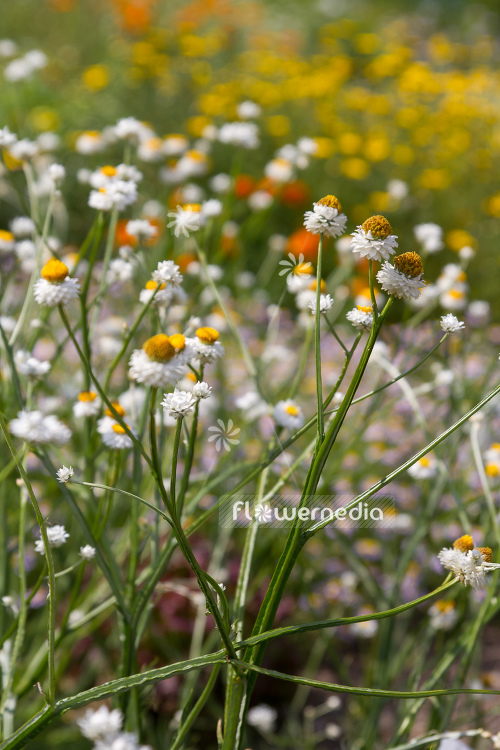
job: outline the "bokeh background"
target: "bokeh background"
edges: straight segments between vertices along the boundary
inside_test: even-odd
[[[158,0],[17,0],[2,6],[1,36],[17,45],[0,45],[0,69],[34,48],[46,53],[48,64],[30,78],[2,81],[0,121],[29,139],[48,129],[62,136],[62,145],[73,153],[67,167],[93,166],[73,149],[81,131],[101,131],[128,114],[150,123],[158,134],[188,133],[194,142],[208,125],[235,119],[237,104],[247,98],[261,105],[262,148],[246,153],[239,166],[235,190],[242,198],[263,185],[264,167],[278,148],[303,136],[316,137],[319,147],[311,167],[283,189],[268,221],[270,230],[290,235],[301,226],[303,210],[321,195],[332,192],[341,197],[344,210],[357,224],[373,213],[385,213],[393,224],[403,250],[419,249],[411,231],[415,224],[431,221],[443,226],[446,249],[426,263],[427,278],[433,279],[444,262],[453,262],[462,246],[472,246],[477,254],[467,271],[474,298],[486,299],[499,311],[497,287],[500,204],[500,133],[499,16],[494,2],[473,3],[456,0],[417,3],[320,0],[316,2],[197,0],[190,2],[162,2]],[[77,244],[89,228],[83,192],[68,182],[65,195],[72,215],[68,241]],[[247,256],[240,264],[254,271],[260,266],[268,248],[252,241],[246,240]],[[227,148],[215,145],[214,157],[220,170],[231,170]],[[389,191],[390,180],[402,180],[408,185],[408,195],[401,200]],[[303,249],[304,236],[291,240],[291,249]],[[0,220],[6,227],[10,208],[2,206]]]

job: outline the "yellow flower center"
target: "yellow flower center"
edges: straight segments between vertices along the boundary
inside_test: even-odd
[[[219,333],[216,329],[209,327],[202,327],[196,330],[196,335],[203,343],[208,344],[214,344],[219,338]]]
[[[92,402],[97,398],[97,394],[94,392],[86,391],[82,391],[78,396],[78,400],[82,402]]]
[[[293,269],[293,274],[299,276],[304,274],[311,275],[313,272],[313,268],[310,262],[304,262],[296,265]]]
[[[357,305],[357,309],[361,312],[365,313],[369,313],[372,314],[372,308],[371,306],[367,306]]]
[[[392,234],[392,227],[385,217],[381,215],[376,215],[369,218],[361,225],[365,233],[371,232],[372,237],[376,239],[385,239]]]
[[[112,405],[116,412],[121,418],[125,415],[125,411],[123,407],[117,402],[112,402]],[[105,409],[105,415],[109,417],[113,417],[115,416],[113,412],[112,412],[110,408]]]
[[[183,210],[188,211],[199,213],[201,210],[201,204],[193,203],[195,204],[184,204],[182,207]]]
[[[126,434],[126,430],[119,424],[114,424],[112,427],[113,431],[118,434]]]
[[[463,552],[471,551],[474,547],[472,536],[468,535],[464,535],[453,542],[453,547]]]
[[[185,347],[185,339],[184,335],[180,334],[174,334],[169,337],[170,342],[176,351],[182,351]]]
[[[461,290],[453,289],[449,291],[450,296],[454,298],[455,299],[461,299],[464,297],[464,293]]]
[[[116,176],[117,172],[116,168],[114,166],[108,165],[104,165],[100,170],[102,174],[109,177],[113,177]]]
[[[14,235],[10,232],[6,230],[0,230],[0,240],[6,241],[9,242],[14,240]]]
[[[42,269],[41,274],[44,279],[52,283],[62,283],[69,273],[69,268],[63,263],[55,258],[48,261]]]
[[[309,289],[315,291],[317,290],[317,279],[316,279],[309,285]],[[322,278],[321,283],[321,293],[326,293],[327,289],[327,287],[325,282]]]
[[[196,161],[205,161],[207,157],[202,153],[195,150],[191,150],[187,152],[186,151],[186,156]]]
[[[414,252],[408,252],[399,256],[394,259],[394,267],[401,273],[410,278],[415,278],[422,274],[424,270],[420,256]]]
[[[426,457],[422,457],[419,462],[423,467],[429,467],[430,465],[430,460]]]
[[[493,450],[500,451],[500,443],[494,443],[489,447]]]
[[[154,137],[147,140],[146,145],[150,148],[154,150],[160,150],[162,147],[163,143],[162,139],[157,137]]]
[[[154,290],[158,287],[158,283],[156,281],[152,280],[148,280],[146,283],[145,288],[148,290]],[[159,287],[160,291],[161,290],[165,288],[165,283],[161,283]]]
[[[299,414],[299,408],[294,405],[288,405],[285,409],[286,413],[290,415],[291,416],[298,416]]]
[[[478,550],[485,558],[485,562],[492,562],[492,552],[491,548],[487,547],[479,547]]]
[[[157,362],[167,362],[175,356],[175,349],[169,338],[166,334],[159,334],[150,338],[144,343],[143,348],[149,358],[150,359]]]
[[[337,209],[338,213],[341,213],[342,209],[341,205],[337,198],[333,195],[328,195],[317,201],[318,204]]]
[[[485,466],[485,471],[488,476],[492,477],[496,477],[498,476],[500,472],[499,468],[496,464],[490,463]]]
[[[435,602],[435,604],[436,608],[443,613],[448,612],[454,609],[454,604],[452,601],[448,600],[439,600]]]
[[[196,376],[193,372],[188,372],[186,376],[188,379],[195,383],[199,381],[198,380]]]

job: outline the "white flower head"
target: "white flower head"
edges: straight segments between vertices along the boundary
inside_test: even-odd
[[[499,564],[491,562],[491,549],[486,547],[474,548],[472,538],[466,535],[456,540],[451,548],[443,548],[438,555],[438,558],[444,568],[450,570],[457,576],[464,585],[469,585],[474,589],[485,588],[487,584],[486,579],[486,573],[500,568]]]
[[[189,343],[194,353],[194,357],[202,364],[210,364],[214,362],[218,359],[224,356],[225,350],[219,340],[219,333],[216,329],[206,326],[202,326],[195,331],[195,338],[189,339]]]
[[[59,483],[67,483],[74,474],[74,469],[70,466],[68,469],[65,465],[56,472]]]
[[[275,709],[266,704],[262,704],[255,706],[248,711],[247,718],[248,724],[266,733],[274,730],[278,714]]]
[[[132,220],[127,222],[126,229],[127,234],[140,240],[146,240],[154,238],[158,235],[158,228],[152,224],[147,220]]]
[[[338,237],[344,233],[347,221],[347,217],[342,211],[341,205],[335,196],[329,195],[323,198],[319,201],[313,204],[313,211],[306,211],[304,218],[304,225],[307,230],[314,234],[323,234],[328,237]]]
[[[49,166],[48,173],[50,178],[56,187],[60,186],[64,180],[66,173],[65,167],[59,164],[54,163]]]
[[[159,334],[152,337],[145,342],[142,349],[133,351],[129,363],[130,367],[129,375],[131,379],[152,387],[166,388],[175,384],[185,373],[187,363],[194,357],[195,353],[188,339],[180,334],[170,337],[165,334]]]
[[[80,288],[78,280],[70,277],[68,268],[64,263],[54,258],[46,263],[41,272],[42,278],[37,281],[34,286],[34,296],[36,301],[40,304],[45,306],[52,307],[59,305],[66,305],[72,300],[78,297]]]
[[[19,373],[26,376],[31,379],[37,379],[41,378],[49,372],[51,365],[49,361],[41,361],[28,352],[23,350],[18,350],[14,356],[14,360]]]
[[[179,271],[179,267],[173,260],[166,260],[158,263],[157,269],[153,272],[152,277],[154,281],[161,284],[162,283],[167,285],[178,286],[182,283],[183,278]]]
[[[291,430],[300,428],[304,423],[304,416],[301,408],[291,399],[287,399],[278,402],[274,407],[273,414],[276,423],[281,426]]]
[[[320,313],[325,314],[333,307],[334,301],[329,294],[320,294]],[[309,302],[308,306],[314,316],[316,313],[316,297]]]
[[[310,284],[313,271],[312,265],[309,261],[305,261],[302,253],[299,254],[298,259],[291,251],[288,255],[289,260],[280,260],[278,264],[284,267],[278,272],[280,276],[286,275],[288,288],[293,294],[305,288]]]
[[[438,468],[438,463],[435,457],[431,452],[414,463],[408,470],[408,474],[415,479],[428,479],[433,477],[437,474]]]
[[[212,388],[206,382],[202,381],[197,381],[193,387],[192,392],[194,396],[198,399],[206,399],[210,397],[212,393]]]
[[[367,331],[371,329],[373,322],[373,312],[371,306],[365,306],[359,305],[345,315],[347,319],[356,329]]]
[[[439,251],[444,248],[443,235],[443,229],[438,225],[434,223],[424,223],[414,226],[414,232],[415,238],[427,253],[434,253]]]
[[[377,215],[369,218],[352,233],[351,250],[356,253],[361,257],[365,257],[371,260],[381,261],[387,260],[395,253],[397,246],[397,236],[392,234],[392,227],[385,217]]]
[[[31,218],[24,216],[20,216],[14,218],[10,223],[10,230],[14,235],[16,239],[30,238],[35,230],[35,224]]]
[[[86,545],[82,547],[80,547],[80,554],[82,558],[88,561],[92,560],[95,556],[96,552],[96,549],[90,545]]]
[[[259,128],[255,123],[247,122],[233,122],[223,124],[218,133],[218,138],[220,142],[233,145],[239,147],[249,149],[254,149],[258,148],[260,144],[259,135]]]
[[[101,400],[95,392],[91,391],[84,391],[79,393],[77,400],[73,405],[73,413],[76,418],[91,417],[96,416],[99,412],[101,408]]]
[[[238,116],[243,120],[253,119],[258,118],[262,111],[261,107],[254,102],[250,100],[246,100],[237,105],[237,112]]]
[[[182,234],[187,238],[190,232],[198,231],[201,227],[203,218],[201,212],[201,207],[197,204],[190,204],[185,206],[177,205],[176,211],[172,211],[168,212],[168,216],[171,220],[167,225],[168,228],[173,227],[174,234],[177,238]]]
[[[29,442],[37,444],[51,444],[62,445],[67,443],[71,437],[71,431],[53,415],[44,415],[39,411],[25,411],[18,412],[17,417],[9,422],[10,432],[15,436]]]
[[[17,141],[17,136],[11,132],[7,126],[0,129],[0,147],[8,149],[14,145]]]
[[[63,545],[70,536],[63,525],[47,526],[47,535],[49,547],[57,548]],[[40,539],[35,542],[35,551],[40,554],[44,554],[45,551],[43,539]]]
[[[426,284],[423,278],[423,266],[419,255],[415,253],[410,252],[400,255],[394,259],[394,266],[387,262],[382,265],[382,269],[377,273],[377,278],[383,290],[388,292],[390,295],[407,300],[419,298],[420,292],[420,288]]]
[[[104,417],[100,422],[99,431],[102,437],[103,443],[109,448],[113,450],[130,450],[133,446],[133,441],[126,432],[125,428],[117,422],[109,418]],[[109,421],[103,422],[109,419]]]
[[[175,388],[173,393],[165,394],[163,401],[161,403],[164,409],[165,414],[170,417],[177,420],[185,417],[194,411],[198,398],[192,393],[184,391],[181,391]]]
[[[111,711],[104,705],[95,711],[91,710],[87,711],[82,719],[77,720],[77,724],[83,736],[92,741],[96,741],[109,738],[114,736],[120,732],[123,721],[123,716],[120,710],[116,709]]]
[[[444,332],[450,333],[454,333],[464,329],[465,327],[465,323],[458,320],[456,316],[450,313],[441,317],[441,327]]]

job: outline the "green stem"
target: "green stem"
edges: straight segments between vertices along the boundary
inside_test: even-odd
[[[323,241],[324,236],[321,232],[318,246],[316,286],[315,335],[314,339],[315,345],[315,362],[316,384],[317,410],[317,448],[322,443],[324,435],[324,424],[323,405],[322,384],[321,361],[321,312],[320,308],[321,292]]]

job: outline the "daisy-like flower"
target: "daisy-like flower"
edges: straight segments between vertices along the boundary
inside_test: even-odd
[[[265,733],[273,732],[275,727],[278,715],[277,710],[266,704],[260,704],[255,706],[248,711],[247,720],[249,725],[256,728]]]
[[[252,119],[259,117],[262,111],[261,106],[250,100],[246,100],[237,105],[237,111],[238,117],[243,120]]]
[[[430,608],[428,612],[431,626],[436,630],[448,631],[452,630],[458,619],[458,614],[454,602],[451,600],[437,600]]]
[[[352,239],[351,246],[352,251],[359,254],[359,256],[378,261],[388,260],[396,251],[397,245],[397,236],[392,234],[392,227],[385,217],[377,215],[369,218],[351,234]]]
[[[135,118],[130,116],[119,120],[114,128],[114,133],[116,137],[122,140],[126,140],[135,145],[146,138],[150,137],[153,133],[149,127]]]
[[[153,305],[166,307],[172,304],[180,304],[184,302],[187,297],[181,287],[177,287],[163,283],[159,283],[153,280],[148,280],[144,288],[139,295],[139,301],[143,304],[147,304],[154,295]],[[154,293],[158,286],[159,286],[158,292]]]
[[[95,556],[96,552],[96,549],[90,545],[86,545],[82,547],[80,547],[80,554],[82,558],[88,561],[92,560]]]
[[[454,333],[464,329],[465,327],[465,323],[458,320],[456,316],[451,313],[441,317],[441,326],[442,330],[448,333]]]
[[[20,411],[15,419],[11,420],[9,424],[10,430],[13,435],[31,443],[63,445],[68,442],[71,437],[71,430],[53,415],[44,416],[40,411]]]
[[[424,286],[422,261],[419,255],[413,252],[408,252],[399,256],[394,259],[394,266],[387,262],[384,263],[381,270],[377,273],[377,278],[383,290],[388,292],[392,296],[406,300],[419,298],[420,292],[420,288]]]
[[[438,464],[436,458],[431,452],[426,456],[424,456],[420,459],[408,469],[409,475],[415,479],[426,479],[434,477],[436,475],[438,468]]]
[[[20,216],[15,218],[10,222],[9,226],[11,231],[16,239],[20,239],[27,238],[31,237],[35,229],[35,225],[32,219],[24,216]]]
[[[98,153],[104,150],[106,146],[106,141],[100,131],[85,131],[78,136],[75,145],[75,150],[82,155],[89,155]]]
[[[273,416],[277,424],[291,430],[300,428],[304,423],[304,418],[302,410],[292,399],[286,399],[278,402],[275,406],[273,412]]]
[[[74,470],[71,466],[68,468],[64,465],[56,472],[59,483],[67,483],[74,474]]]
[[[14,356],[14,359],[18,372],[32,379],[39,379],[49,372],[51,365],[49,361],[41,361],[28,352],[23,350],[18,350]]]
[[[101,432],[103,442],[108,447],[115,450],[130,450],[133,446],[133,441],[127,434],[125,428],[117,422],[113,422],[110,426],[110,428]]]
[[[76,722],[83,736],[94,742],[115,736],[120,732],[123,721],[123,716],[120,710],[116,709],[111,711],[104,705],[95,711],[88,709],[84,716]]]
[[[55,525],[47,527],[47,534],[49,547],[57,548],[63,545],[70,536],[63,525]],[[43,539],[40,539],[35,542],[35,551],[40,554],[44,554],[45,552]]]
[[[157,269],[153,272],[152,277],[154,281],[168,285],[179,286],[182,282],[183,278],[179,271],[179,266],[175,264],[173,260],[166,260],[158,263]]]
[[[11,156],[18,161],[23,162],[28,161],[34,157],[39,153],[39,147],[37,143],[27,139],[22,139],[12,145],[9,150]]]
[[[129,377],[133,380],[155,388],[165,388],[176,383],[184,374],[187,362],[194,356],[194,352],[190,345],[182,335],[170,336],[163,333],[152,337],[145,342],[142,349],[133,351],[130,360]]]
[[[307,211],[304,216],[304,226],[306,230],[313,234],[323,234],[328,237],[338,237],[344,233],[347,217],[342,211],[341,204],[335,196],[328,195],[317,202],[313,204],[313,211]]]
[[[204,219],[214,218],[222,214],[223,207],[222,202],[217,199],[213,198],[207,200],[202,203],[201,210],[202,215]]]
[[[333,307],[334,301],[329,294],[320,294],[320,314],[325,314]],[[314,316],[316,313],[316,297],[309,302],[308,306]]]
[[[15,239],[14,234],[6,230],[0,230],[0,254],[6,254],[13,251],[15,246]]]
[[[212,393],[212,388],[206,382],[202,381],[197,381],[193,387],[192,392],[194,396],[198,399],[206,399],[210,397]]]
[[[14,145],[17,141],[17,136],[11,132],[7,126],[0,129],[0,147],[8,149]]]
[[[127,234],[140,240],[146,240],[154,238],[158,235],[158,228],[152,224],[147,220],[132,220],[126,223],[126,230]]]
[[[114,209],[118,211],[122,211],[137,200],[137,187],[135,182],[131,180],[122,180],[119,179],[111,181],[97,190],[92,190],[89,196],[88,205],[93,208],[99,211],[110,211]]]
[[[493,479],[494,479],[500,476],[500,443],[492,443],[485,454],[485,470],[487,475]]]
[[[356,305],[358,306],[347,313],[346,318],[356,329],[361,330],[368,331],[371,329],[373,322],[373,312],[371,306]]]
[[[53,182],[54,186],[59,187],[64,180],[66,175],[66,171],[63,165],[58,164],[54,163],[49,166],[48,171],[48,175]]]
[[[201,227],[202,222],[201,205],[197,204],[188,204],[184,206],[177,205],[176,211],[172,211],[168,212],[168,216],[171,220],[167,225],[168,228],[173,227],[174,234],[177,238],[182,234],[187,238],[190,232],[198,231]]]
[[[134,267],[132,263],[120,257],[111,260],[109,266],[106,278],[107,283],[112,284],[116,282],[120,282],[125,283],[132,280],[134,276]]]
[[[449,570],[456,575],[464,586],[470,585],[475,590],[487,587],[486,577],[486,573],[500,568],[500,564],[492,563],[492,556],[491,549],[487,547],[474,548],[470,548],[468,539],[472,542],[471,537],[463,537],[459,540],[457,540],[452,548],[443,548],[438,555],[438,558],[444,568]],[[463,540],[467,540],[467,547],[464,543],[460,544]]]
[[[422,246],[425,251],[429,253],[434,253],[439,251],[444,248],[443,235],[443,229],[438,225],[434,223],[425,223],[414,226],[414,235],[417,240]]]
[[[258,148],[260,144],[259,135],[259,128],[255,123],[247,122],[233,122],[223,124],[218,133],[218,139],[220,142],[248,149],[254,149]]]
[[[59,305],[66,305],[73,299],[77,298],[80,290],[80,285],[78,280],[70,277],[68,268],[64,263],[54,258],[46,263],[41,272],[42,278],[37,281],[34,286],[34,296],[36,301],[40,304],[45,306],[52,307]]]
[[[164,409],[166,415],[176,420],[181,419],[193,412],[198,401],[198,398],[192,393],[186,391],[182,391],[175,388],[173,393],[165,394],[163,401],[161,403]]]
[[[84,391],[79,393],[77,400],[73,405],[73,413],[76,418],[89,417],[97,416],[101,408],[101,401],[96,392],[88,391]]]
[[[202,364],[210,364],[224,356],[224,348],[218,339],[220,335],[216,329],[204,326],[197,329],[195,333],[195,338],[188,340],[194,352],[194,357]]]

